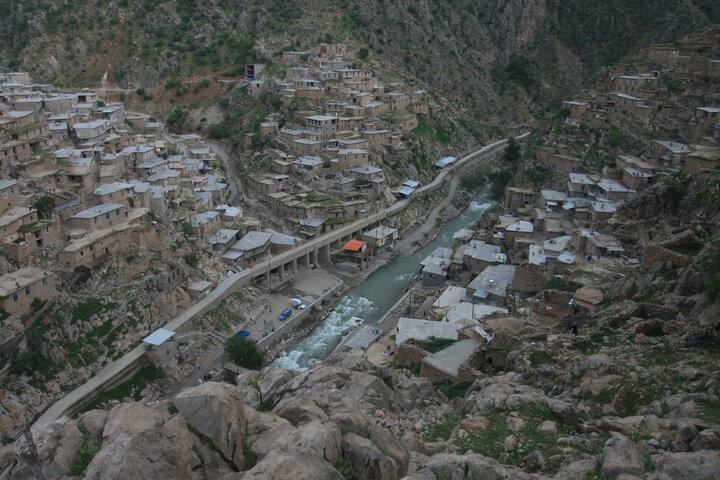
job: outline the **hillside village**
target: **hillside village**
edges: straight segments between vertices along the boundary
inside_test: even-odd
[[[353,50],[345,44],[322,44],[304,52],[284,51],[281,58],[287,66],[287,79],[266,78],[263,64],[246,65],[247,78],[238,86],[254,96],[273,88],[287,103],[296,98],[313,100],[314,111],[298,112],[280,128],[276,119],[268,118],[254,135],[272,138],[276,147],[269,150],[272,160],[260,169],[255,161],[243,175],[246,191],[228,181],[227,165],[200,135],[170,133],[164,124],[147,115],[126,111],[123,102],[104,102],[97,91],[66,92],[48,84],[34,84],[28,74],[17,71],[0,76],[3,103],[0,120],[2,161],[6,178],[2,182],[2,245],[5,251],[0,280],[5,317],[2,325],[3,379],[11,373],[36,376],[36,387],[45,390],[38,380],[52,378],[42,357],[50,355],[58,365],[63,364],[70,349],[83,357],[83,374],[63,378],[49,390],[65,389],[129,347],[196,300],[204,297],[226,276],[323,233],[374,212],[412,194],[421,182],[410,179],[392,192],[385,182],[383,170],[372,163],[372,150],[409,142],[401,135],[417,126],[417,112],[428,114],[434,107],[426,92],[395,83],[385,85],[368,72],[351,67]],[[82,295],[79,307],[65,306],[60,311],[73,317],[60,321],[61,346],[26,345],[23,337],[29,330],[47,340],[53,337],[46,320],[90,279],[104,299]],[[397,229],[382,227],[365,235],[378,254],[388,240],[398,237]],[[359,252],[339,248],[337,260],[367,265],[369,248]],[[68,345],[98,335],[104,347],[90,351]],[[23,421],[22,408],[15,407],[2,435],[7,435]],[[89,310],[88,317],[107,312],[86,325],[75,325],[83,306]],[[128,304],[111,296],[107,286],[126,289]],[[122,322],[108,311],[128,308],[131,322]],[[274,272],[276,285],[282,285],[285,274]]]
[[[513,178],[478,224],[455,232],[452,245],[437,248],[420,262],[419,271],[400,300],[380,322],[351,329],[325,363],[301,373],[278,368],[250,371],[234,365],[212,368],[215,380],[167,399],[146,383],[132,392],[155,400],[151,404],[107,402],[105,408],[50,424],[73,432],[49,439],[41,457],[48,467],[61,449],[97,437],[99,453],[85,465],[90,478],[143,468],[143,456],[120,442],[149,432],[179,435],[190,460],[181,463],[157,454],[176,475],[206,478],[278,478],[318,470],[327,478],[446,478],[461,470],[507,478],[673,478],[677,474],[710,479],[720,466],[720,435],[717,320],[720,310],[710,291],[720,266],[713,238],[720,234],[720,35],[705,32],[673,45],[657,45],[610,68],[597,87],[563,103],[545,129],[533,131],[472,172],[489,182],[497,172],[512,171]],[[170,134],[160,122],[99,99],[95,92],[61,93],[49,85],[34,85],[25,73],[4,74],[1,126],[6,179],[0,182],[5,274],[0,277],[5,354],[33,342],[21,341],[27,322],[64,293],[65,284],[115,257],[114,268],[131,270],[135,256],[153,257],[139,280],[147,291],[174,292],[176,310],[206,296],[222,279],[418,194],[419,177],[387,185],[382,149],[407,148],[413,141],[406,135],[437,108],[426,91],[388,82],[351,64],[358,52],[347,44],[321,44],[304,51],[278,51],[286,77],[274,79],[264,64],[247,64],[243,84],[251,96],[273,91],[287,105],[300,98],[306,108],[287,119],[271,113],[244,141],[249,150],[262,139],[264,147],[238,172],[247,190],[234,186],[227,166],[198,135]],[[330,272],[367,272],[398,251],[401,237],[414,231],[394,217],[332,247],[322,265]],[[148,348],[163,352],[150,360],[162,368],[194,367],[198,357],[182,354],[183,336],[163,330],[163,338]],[[255,283],[216,308],[231,310],[244,301],[253,312],[269,301]],[[5,434],[18,436],[21,417],[2,404]],[[169,318],[156,317],[123,346],[135,345]],[[267,291],[274,283],[285,297],[284,267],[272,273],[268,264]],[[458,159],[448,156],[433,162],[436,172],[449,171]],[[197,413],[208,403],[220,419]],[[133,416],[151,418],[153,427],[139,426]],[[8,361],[0,378],[17,375]],[[8,479],[28,474],[19,466]],[[192,236],[201,248],[186,250]]]

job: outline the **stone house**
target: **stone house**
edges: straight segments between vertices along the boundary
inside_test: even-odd
[[[231,247],[231,250],[241,252],[243,253],[244,260],[250,268],[256,260],[261,260],[270,250],[272,233],[270,233],[255,231],[250,231]]]
[[[208,241],[210,237],[214,235],[221,226],[220,212],[214,211],[206,211],[196,215],[192,223],[194,235],[200,238],[204,241]]]
[[[351,168],[368,164],[368,151],[361,149],[347,149],[338,151],[338,162],[335,164],[331,164],[331,171],[336,172],[351,169]]]
[[[524,209],[531,208],[535,203],[537,194],[534,190],[530,189],[515,187],[508,187],[505,191],[504,205],[507,211],[517,214],[520,209]]]
[[[363,240],[369,244],[375,254],[377,254],[385,250],[394,248],[394,242],[399,238],[399,231],[396,229],[381,225],[365,232],[362,235]]]
[[[20,198],[20,186],[16,180],[0,180],[0,214],[8,210],[17,203]]]
[[[36,267],[26,267],[13,272],[0,276],[0,306],[8,313],[21,316],[31,315],[34,300],[47,301],[53,299],[57,292],[55,286],[55,277],[53,273]]]
[[[571,173],[576,172],[582,163],[582,159],[580,158],[554,153],[556,154],[550,154],[548,158],[548,163],[554,167],[561,172],[568,174]]]
[[[507,259],[506,255],[501,251],[501,247],[496,245],[488,244],[482,241],[476,240],[472,240],[464,247],[463,258],[463,265],[470,271],[471,275],[476,275],[490,265],[496,263],[505,263]]]
[[[569,177],[568,184],[567,183],[568,192],[573,195],[586,195],[592,191],[596,184],[596,182],[591,179],[585,174],[570,173],[568,177]]]
[[[686,145],[678,142],[673,141],[653,140],[650,146],[652,151],[655,156],[656,164],[660,166],[678,168],[682,166],[690,152],[690,148]]]
[[[695,144],[693,152],[687,155],[683,168],[683,173],[688,174],[693,174],[702,169],[713,169],[720,165],[720,147],[697,145]]]

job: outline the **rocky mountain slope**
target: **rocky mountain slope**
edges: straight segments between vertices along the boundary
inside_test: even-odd
[[[651,5],[635,0],[612,2],[589,0],[568,3],[549,0],[514,0],[509,2],[456,0],[451,2],[405,0],[398,2],[371,0],[350,3],[337,1],[328,2],[211,0],[206,2],[102,0],[88,2],[11,0],[0,5],[0,64],[12,69],[27,69],[40,80],[75,86],[96,85],[103,79],[127,89],[154,88],[167,78],[207,72],[241,75],[246,61],[266,56],[275,48],[305,46],[317,41],[352,41],[404,75],[416,77],[455,102],[472,117],[494,115],[503,121],[530,121],[537,112],[524,107],[528,101],[543,108],[586,82],[595,70],[650,42],[671,42],[710,23],[720,21],[720,9],[710,0],[661,1]]]

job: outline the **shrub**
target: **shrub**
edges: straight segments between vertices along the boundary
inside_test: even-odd
[[[193,226],[188,222],[183,222],[181,227],[182,231],[185,236],[193,236],[194,232]]]
[[[47,196],[43,196],[36,201],[33,206],[38,212],[38,216],[42,219],[49,219],[56,205],[55,200],[51,197]]]
[[[91,434],[83,434],[83,442],[70,468],[69,473],[72,475],[78,476],[82,475],[96,454],[100,449],[100,444]]]
[[[503,158],[507,163],[513,163],[519,159],[521,155],[521,148],[519,143],[514,137],[510,137],[507,145],[504,151]]]
[[[193,253],[191,253],[186,255],[185,254],[184,258],[188,265],[194,268],[198,265],[199,261],[197,254]]]
[[[75,267],[74,272],[77,275],[76,284],[81,284],[86,282],[90,277],[92,272],[91,268],[83,265],[78,265],[80,266]]]
[[[232,360],[237,364],[243,367],[253,369],[258,369],[263,366],[264,358],[264,353],[259,350],[255,341],[247,337],[230,337],[225,344],[225,351]]]
[[[565,291],[571,291],[571,288],[567,281],[561,278],[557,277],[552,277],[546,284],[544,288],[547,289],[551,289]]]

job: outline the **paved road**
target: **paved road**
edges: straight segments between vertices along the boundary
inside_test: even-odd
[[[377,222],[405,208],[410,200],[407,199],[396,203],[384,210],[309,241],[300,243],[296,247],[255,264],[252,269],[245,269],[225,279],[205,297],[181,314],[166,324],[163,328],[173,331],[182,331],[190,325],[193,318],[208,311],[228,295],[254,278],[265,274],[268,270],[268,261],[273,269],[290,262],[337,240],[353,233],[366,226]],[[141,358],[145,351],[145,346],[141,344],[120,358],[109,364],[85,383],[69,393],[47,409],[32,426],[34,431],[62,416],[76,404],[96,391],[115,378]],[[486,146],[465,156],[443,171],[430,183],[416,190],[415,196],[437,187],[449,176],[472,160],[493,152],[503,146],[508,140],[501,140]],[[528,132],[515,138],[521,139],[528,135]]]

